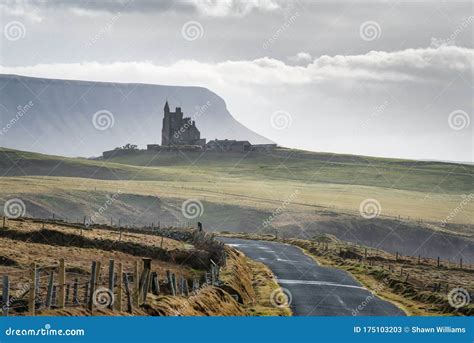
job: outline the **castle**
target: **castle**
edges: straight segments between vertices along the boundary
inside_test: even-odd
[[[158,151],[194,151],[225,152],[238,152],[243,153],[252,151],[269,152],[276,148],[277,144],[251,144],[249,141],[233,140],[226,139],[222,140],[215,139],[210,141],[206,144],[206,139],[202,138],[194,120],[189,117],[185,117],[180,107],[176,107],[174,112],[171,111],[167,100],[164,107],[164,115],[162,123],[162,144],[147,144],[147,151],[151,152]],[[136,145],[126,144],[128,145],[112,150],[103,152],[103,158],[111,158],[115,156],[133,153],[138,153],[142,151],[138,149]]]
[[[176,107],[175,112],[171,112],[169,106],[168,101],[166,101],[164,108],[164,115],[162,129],[162,146],[185,145],[194,145],[203,147],[206,143],[206,139],[200,139],[200,132],[197,128],[194,120],[188,117],[183,117],[183,113],[180,107]]]

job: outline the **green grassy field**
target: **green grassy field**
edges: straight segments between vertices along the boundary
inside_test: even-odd
[[[114,158],[107,161],[52,156],[2,149],[0,153],[0,199],[20,198],[25,202],[27,214],[34,216],[48,216],[52,214],[70,220],[79,220],[84,216],[92,216],[107,201],[107,197],[119,191],[121,195],[96,221],[105,222],[120,220],[124,223],[141,225],[153,222],[169,223],[201,220],[207,229],[253,232],[279,230],[281,234],[306,238],[321,232],[335,234],[347,240],[357,241],[397,250],[397,244],[420,244],[431,237],[431,231],[456,236],[455,249],[465,249],[457,237],[471,241],[474,236],[474,205],[471,197],[466,197],[474,192],[474,166],[460,164],[387,159],[358,156],[317,153],[279,148],[272,153],[227,154],[213,153],[138,153]],[[361,217],[358,206],[366,199],[376,199],[381,206],[377,220],[368,220]],[[202,216],[190,220],[182,215],[181,205],[187,199],[198,199],[203,205]],[[449,244],[442,241],[427,244],[433,249],[449,250]],[[386,237],[396,231],[398,237]],[[402,239],[409,236],[410,243]]]

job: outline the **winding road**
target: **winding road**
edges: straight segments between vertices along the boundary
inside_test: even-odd
[[[276,242],[245,240],[241,239],[220,237],[219,240],[243,252],[250,258],[265,264],[271,269],[281,287],[288,290],[291,297],[291,302],[290,306],[294,314],[298,316],[349,316],[353,315],[370,316],[399,316],[406,315],[403,311],[391,303],[383,300],[371,293],[359,283],[348,273],[340,269],[320,266],[310,257],[306,255],[298,248],[292,245]]]

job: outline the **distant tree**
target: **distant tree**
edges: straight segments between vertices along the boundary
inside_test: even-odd
[[[132,144],[128,143],[122,147],[121,148],[121,149],[126,150],[137,150],[137,145]]]

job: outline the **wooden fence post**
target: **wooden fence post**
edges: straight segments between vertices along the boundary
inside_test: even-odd
[[[101,280],[101,261],[97,261],[96,264],[96,271],[95,284],[95,288],[97,288]]]
[[[89,298],[89,291],[90,281],[85,283],[84,292],[84,304],[88,304]]]
[[[146,304],[147,297],[149,290],[149,289],[151,282],[151,272],[149,269],[145,269],[146,276],[145,278],[143,292],[143,303]]]
[[[132,301],[131,297],[129,284],[128,275],[129,274],[125,273],[123,274],[123,278],[125,289],[127,301],[127,311],[128,313],[132,313],[133,312]]]
[[[75,305],[79,304],[78,293],[78,278],[76,278],[74,279],[73,288],[73,304]]]
[[[116,307],[118,311],[122,311],[122,306],[123,280],[123,265],[120,261],[118,264],[118,268],[117,287],[116,306]]]
[[[461,257],[460,260],[460,269],[463,269],[463,261]]]
[[[439,269],[440,265],[440,258],[438,255],[437,260],[437,266]]]
[[[215,275],[215,266],[213,265],[211,265],[211,285],[215,285],[216,284]]]
[[[49,278],[47,291],[46,302],[46,307],[49,308],[51,307],[52,303],[53,284],[54,282],[54,271],[51,271]]]
[[[59,264],[59,268],[58,283],[59,281],[58,290],[58,304],[59,308],[64,308],[65,306],[65,262],[64,258],[61,258]]]
[[[66,284],[65,302],[65,306],[69,303],[70,299],[70,284]]]
[[[176,294],[176,289],[174,288],[173,279],[171,272],[168,269],[166,272],[167,281],[169,285],[171,293],[174,297]]]
[[[4,215],[3,220],[3,228],[5,228],[5,222],[6,218]]]
[[[133,305],[138,308],[139,304],[140,286],[139,277],[139,261],[135,261],[134,272],[134,284],[133,301]]]
[[[173,291],[173,295],[177,295],[177,285],[176,276],[173,272],[171,275]]]
[[[88,309],[92,311],[94,303],[93,305],[93,303],[96,284],[97,270],[97,262],[93,260],[91,270],[90,289],[90,295],[88,301]]]
[[[114,294],[114,283],[115,271],[114,273],[115,267],[115,262],[112,258],[109,262],[109,272],[108,287],[111,293]],[[113,301],[111,301],[110,306],[109,304],[108,308],[113,310]]]
[[[53,285],[52,292],[52,301],[51,301],[53,306],[57,306],[57,286],[55,285]]]
[[[189,288],[188,281],[189,280],[185,279],[184,284],[184,293],[187,298],[189,295]]]
[[[30,266],[30,281],[28,304],[28,309],[29,315],[34,316],[35,314],[35,310],[36,290],[35,284],[36,280],[36,263],[32,263]]]
[[[3,275],[3,280],[2,289],[3,287],[2,296],[2,308],[3,306],[2,312],[3,316],[8,316],[10,304],[9,293],[9,276],[7,275]]]

